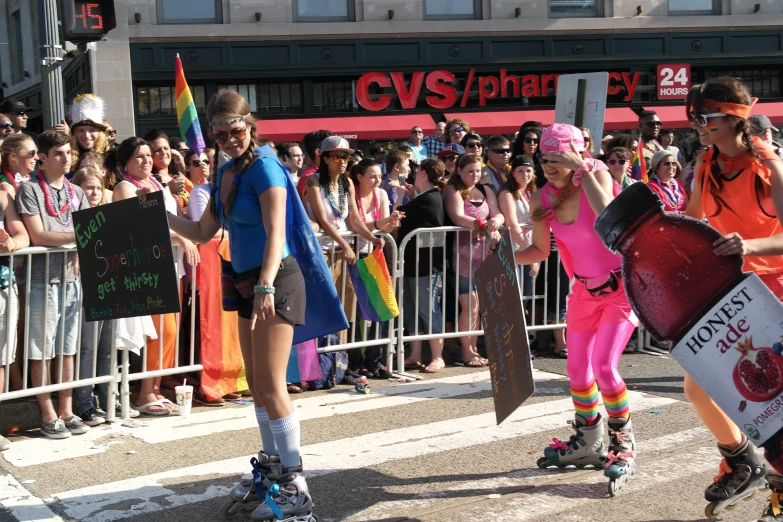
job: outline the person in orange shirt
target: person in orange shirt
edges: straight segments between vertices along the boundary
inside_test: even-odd
[[[747,87],[739,80],[726,76],[713,78],[691,88],[687,101],[688,118],[701,143],[710,148],[696,161],[693,193],[685,214],[700,220],[706,218],[724,237],[713,245],[715,255],[743,255],[744,269],[756,273],[777,297],[783,300],[783,228],[780,223],[783,212],[783,162],[760,140],[752,138],[748,118],[755,98],[751,98]],[[705,492],[705,497],[710,503],[707,510],[716,515],[728,506],[754,494],[756,489],[763,487],[765,468],[745,436],[687,373],[684,385],[686,395],[702,420],[718,441],[718,449],[724,458],[718,476]],[[783,496],[783,476],[770,473],[767,477],[773,492],[762,522],[783,520],[779,506]],[[767,449],[767,458],[771,461],[781,458]]]

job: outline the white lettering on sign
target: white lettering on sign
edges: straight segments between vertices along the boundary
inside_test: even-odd
[[[657,90],[659,99],[686,99],[691,83],[690,64],[660,64],[657,68]]]

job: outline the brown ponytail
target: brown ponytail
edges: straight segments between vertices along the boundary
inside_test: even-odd
[[[427,175],[428,181],[441,191],[448,185],[445,179],[445,164],[439,159],[427,159],[422,162],[420,167]]]
[[[251,115],[250,107],[247,101],[239,94],[228,89],[220,89],[210,100],[206,109],[206,114],[209,121],[218,116],[220,120],[228,120],[240,118],[247,124],[250,135],[250,142],[247,148],[238,158],[234,159],[234,168],[235,176],[239,176],[239,181],[253,161],[254,150],[258,142],[256,130],[256,119]],[[239,183],[234,182],[229,191],[223,211],[224,217],[229,217],[235,203],[238,191]],[[217,221],[217,199],[213,197],[210,206],[210,212]]]
[[[544,219],[544,215],[551,212],[555,212],[557,208],[565,202],[571,194],[572,190],[574,186],[571,182],[573,176],[573,172],[568,175],[567,184],[562,193],[556,198],[554,202],[551,202],[548,208],[541,207],[532,213],[532,219],[535,221],[540,221]],[[541,190],[547,190],[546,186]]]

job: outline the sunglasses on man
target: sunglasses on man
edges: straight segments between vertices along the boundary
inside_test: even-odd
[[[492,152],[498,154],[509,154],[511,153],[511,149],[509,148],[494,148],[496,149],[491,149]]]
[[[0,128],[11,127],[14,125],[10,122],[0,122]]]
[[[449,134],[452,135],[462,132],[464,132],[464,128],[461,126],[459,126],[454,128],[449,131]]]

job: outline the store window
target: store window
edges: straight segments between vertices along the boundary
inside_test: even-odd
[[[603,1],[599,0],[549,0],[549,15],[552,17],[595,17],[603,15]]]
[[[137,86],[136,91],[136,112],[138,116],[143,117],[176,116],[176,95],[174,86]],[[191,85],[190,88],[199,117],[205,115],[206,99],[205,86]]]
[[[334,82],[313,82],[313,109],[317,112],[351,112],[358,109],[354,101],[353,87],[352,82],[344,82],[336,81]]]
[[[354,4],[354,0],[294,0],[294,8],[295,22],[343,21],[353,21],[355,9]]]
[[[708,69],[704,71],[704,80],[719,76],[729,76],[741,79],[747,86],[753,96],[761,98],[777,98],[781,96],[781,73],[780,69],[740,69],[726,68],[724,69]]]
[[[240,94],[248,101],[252,113],[273,114],[301,113],[303,111],[302,104],[301,83],[264,83],[266,84],[234,85],[218,85],[218,89],[226,88]]]
[[[720,14],[720,0],[668,0],[668,11],[669,15],[673,15]]]
[[[425,19],[480,19],[481,5],[480,0],[424,0]]]
[[[158,23],[163,24],[171,24],[222,23],[221,0],[157,0]]]

